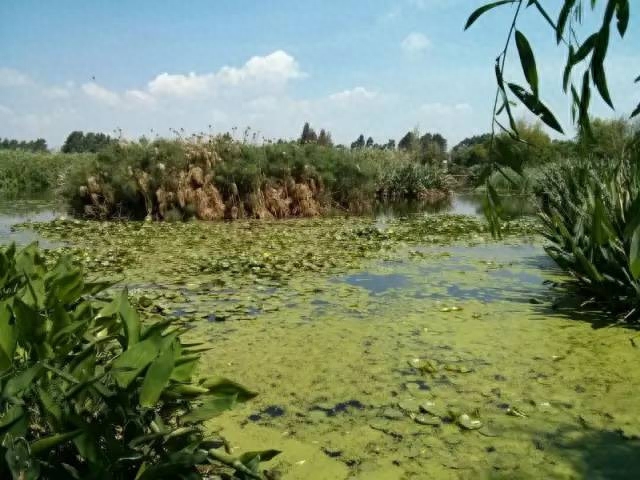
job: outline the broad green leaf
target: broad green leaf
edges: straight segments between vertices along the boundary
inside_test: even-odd
[[[236,395],[228,395],[230,396],[211,397],[204,400],[203,404],[180,418],[181,423],[186,424],[190,424],[199,423],[220,415],[225,411],[230,410],[236,404]]]
[[[42,438],[30,444],[30,449],[32,454],[37,455],[43,453],[47,453],[48,451],[62,443],[66,442],[72,439],[83,432],[80,430],[76,430],[74,431],[57,434]]]
[[[538,94],[538,74],[534,54],[528,41],[524,34],[518,30],[516,30],[515,37],[520,60],[524,75],[531,88],[533,93],[537,98]]]
[[[138,343],[140,336],[140,330],[141,330],[139,317],[137,311],[131,307],[128,296],[128,291],[126,288],[121,291],[119,295],[114,298],[112,302],[106,305],[98,314],[96,318],[109,318],[117,314],[123,323],[125,328],[125,334],[128,346]]]
[[[267,462],[274,458],[282,452],[278,450],[270,449],[270,450],[247,452],[243,454],[239,457],[240,462],[246,465],[258,458],[258,462]]]
[[[630,270],[635,280],[640,279],[640,226],[638,226],[632,236],[629,256]]]
[[[231,380],[221,377],[207,379],[201,385],[209,390],[210,393],[215,396],[226,396],[235,395],[238,402],[244,402],[256,397],[258,394]]]
[[[499,6],[507,4],[515,3],[515,0],[502,0],[487,4],[475,10],[469,17],[465,25],[464,30],[466,30],[482,15],[488,11]]]
[[[22,406],[18,405],[14,405],[8,408],[8,409],[0,419],[0,433],[3,433],[18,421],[24,417],[25,412]]]
[[[142,384],[140,395],[140,406],[149,408],[155,406],[160,398],[162,392],[169,382],[174,366],[175,349],[171,346],[163,351],[151,364],[148,369]]]
[[[46,389],[42,388],[38,388],[38,396],[42,407],[44,411],[53,419],[53,423],[58,426],[61,424],[62,418],[62,410],[60,406],[51,396]]]
[[[127,388],[135,379],[158,355],[159,347],[159,343],[157,338],[151,338],[136,344],[126,350],[112,362],[112,373],[117,383],[120,388]]]
[[[611,237],[613,230],[605,208],[599,195],[594,200],[594,207],[592,223],[592,227],[594,242],[598,245],[603,245],[607,243]]]
[[[11,377],[7,382],[4,387],[2,394],[4,398],[8,398],[17,396],[20,393],[32,386],[33,382],[44,372],[44,368],[41,364],[37,364],[31,367],[30,367]]]
[[[522,87],[516,84],[510,83],[508,85],[511,90],[526,107],[543,121],[547,125],[560,133],[564,133],[562,128],[559,123],[549,109],[534,95],[527,91]]]
[[[15,327],[12,323],[12,314],[6,302],[0,302],[0,374],[11,367],[17,343],[17,331]]]

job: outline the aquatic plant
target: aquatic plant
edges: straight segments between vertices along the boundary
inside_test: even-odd
[[[233,381],[212,377],[196,382],[193,375],[203,348],[201,344],[183,342],[184,328],[168,320],[142,322],[138,312],[130,305],[126,289],[111,301],[95,298],[110,284],[85,281],[83,271],[64,257],[49,267],[36,245],[17,251],[14,245],[0,251],[0,454],[0,477],[24,480],[43,478],[111,479],[202,478],[212,472],[230,472],[237,478],[260,478],[259,464],[277,455],[277,451],[254,452],[235,457],[224,451],[224,439],[207,437],[203,422],[257,395]]]
[[[624,320],[630,321],[639,319],[640,295],[640,156],[637,150],[632,156],[624,156],[618,161],[593,159],[573,161],[558,165],[547,171],[537,190],[540,201],[540,217],[542,221],[542,233],[551,243],[546,250],[556,263],[571,275],[581,294],[623,315]]]
[[[65,191],[72,213],[85,218],[182,219],[194,217],[204,220],[248,218],[276,218],[314,216],[333,209],[356,211],[368,210],[379,198],[393,198],[432,197],[435,191],[448,195],[443,173],[435,167],[413,165],[408,155],[403,152],[373,149],[348,150],[338,147],[288,142],[255,145],[236,141],[226,134],[213,137],[196,136],[186,139],[160,140],[150,143],[122,143],[109,147],[98,154],[97,160],[75,175]]]

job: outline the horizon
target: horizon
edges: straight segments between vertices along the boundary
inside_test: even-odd
[[[0,31],[0,43],[5,47],[0,62],[0,136],[25,140],[44,138],[51,148],[59,148],[73,130],[101,132],[112,136],[119,128],[126,139],[171,137],[171,130],[184,129],[184,133],[242,131],[247,127],[268,139],[297,139],[305,122],[331,133],[335,143],[349,145],[361,134],[383,144],[414,129],[444,135],[450,148],[465,138],[490,131],[495,82],[492,63],[506,37],[508,7],[487,14],[467,32],[462,32],[467,16],[483,1],[463,0],[431,0],[371,1],[365,6],[352,2],[342,5],[314,1],[299,5],[289,0],[280,2],[278,9],[245,1],[212,4],[203,0],[190,3],[189,9],[172,0],[159,5],[149,0],[139,1],[133,9],[122,0],[101,4],[71,0],[55,4],[34,0],[0,4],[4,26]],[[541,79],[541,95],[571,136],[568,102],[562,90],[557,66],[564,61],[564,50],[557,48],[548,27],[526,14],[520,27],[534,43]],[[630,46],[640,44],[640,35],[632,22],[625,42],[618,41],[607,60],[610,87],[617,95],[613,100],[618,110],[612,111],[598,98],[592,113],[605,118],[622,117],[640,100],[640,93],[626,71],[629,65],[640,65],[640,55]],[[510,78],[523,83],[520,66],[512,50],[509,63]],[[518,118],[536,119],[519,107],[515,111]]]

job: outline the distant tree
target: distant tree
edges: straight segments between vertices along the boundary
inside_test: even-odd
[[[37,139],[38,140],[19,141],[15,139],[10,139],[6,138],[0,140],[0,149],[7,150],[21,150],[35,152],[45,152],[48,150],[46,140],[41,138]]]
[[[310,126],[309,122],[305,122],[299,141],[302,144],[317,143],[318,137],[314,129]]]
[[[414,149],[417,143],[417,136],[414,131],[410,131],[402,137],[398,143],[398,149],[400,150],[409,151]]]
[[[367,140],[365,146],[367,148],[373,148],[374,146],[374,141],[372,137],[370,135]]]
[[[318,145],[327,146],[332,146],[333,144],[330,132],[328,132],[324,129],[321,129],[317,141]]]
[[[81,131],[73,131],[68,136],[61,150],[64,153],[95,153],[118,141],[109,136],[102,133],[87,132],[86,134]]]
[[[361,134],[356,141],[354,141],[351,145],[351,149],[361,149],[365,147],[366,143],[365,144],[365,139],[363,134]]]
[[[447,158],[447,141],[443,136],[437,133],[433,134],[429,133],[425,133],[419,140],[419,158],[420,162],[434,164],[442,163]]]
[[[396,143],[394,139],[389,139],[387,143],[383,146],[383,149],[390,150],[395,150],[396,147]]]

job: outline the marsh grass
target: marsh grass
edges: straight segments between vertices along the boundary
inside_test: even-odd
[[[92,159],[93,155],[79,154],[36,153],[20,150],[0,150],[0,195],[7,198],[23,197],[27,196],[32,197],[52,192],[64,184],[67,178],[75,168],[80,168]]]
[[[65,193],[73,214],[89,218],[182,219],[193,217],[205,220],[247,218],[279,218],[301,216],[314,216],[335,209],[359,212],[370,210],[379,199],[432,199],[440,201],[449,195],[444,172],[437,167],[416,163],[403,152],[374,149],[348,150],[344,148],[292,142],[267,143],[262,145],[239,142],[225,135],[221,136],[118,144],[99,153],[96,159],[75,172],[66,186]]]

